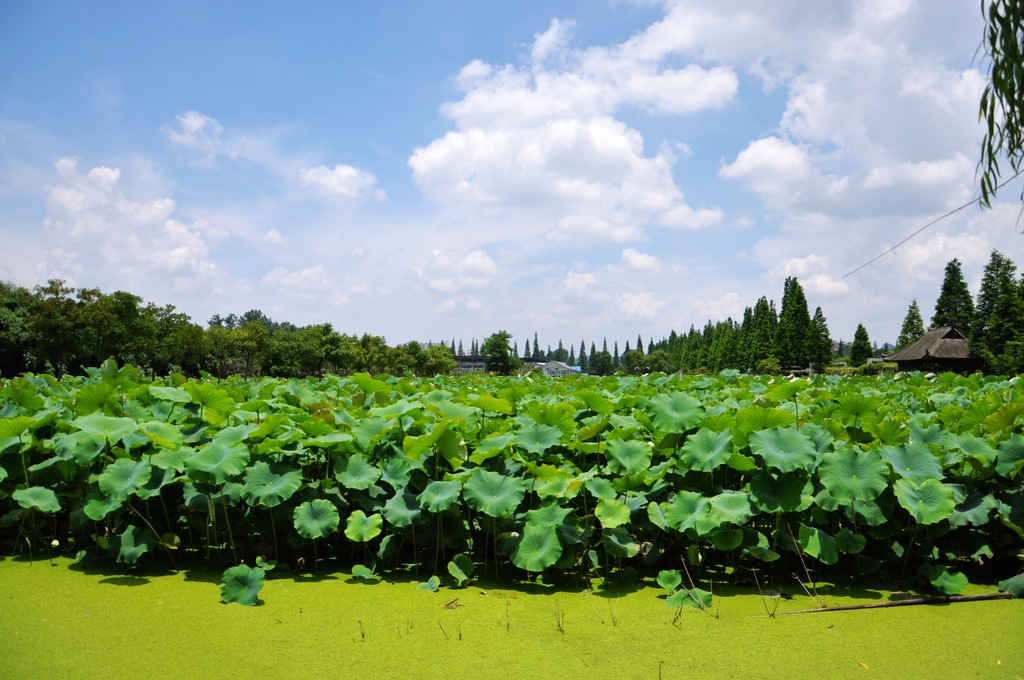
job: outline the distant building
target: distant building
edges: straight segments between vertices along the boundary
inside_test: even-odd
[[[887,357],[886,361],[897,362],[900,371],[953,372],[964,374],[980,370],[984,367],[981,359],[971,354],[967,338],[954,327],[943,327],[930,330],[918,340],[899,351]]]
[[[581,373],[581,367],[577,366],[571,366],[559,361],[549,361],[539,365],[540,369],[545,376],[558,377],[569,375],[576,375]]]

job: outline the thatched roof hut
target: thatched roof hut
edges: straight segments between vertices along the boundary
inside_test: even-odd
[[[930,330],[917,341],[889,356],[886,360],[898,363],[900,371],[916,371],[969,373],[982,369],[983,363],[979,358],[971,354],[968,339],[954,327],[943,327]]]

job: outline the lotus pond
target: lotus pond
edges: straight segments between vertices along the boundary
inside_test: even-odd
[[[82,379],[29,374],[0,384],[0,551],[4,590],[21,593],[23,580],[79,580],[96,608],[211,611],[188,622],[236,620],[297,622],[291,609],[331,612],[324,637],[307,633],[306,646],[348,644],[353,612],[362,636],[380,638],[380,664],[393,663],[382,636],[415,631],[425,658],[437,653],[436,627],[447,645],[475,639],[472,655],[493,638],[495,621],[522,616],[519,642],[496,649],[511,659],[541,659],[553,644],[620,650],[612,664],[622,674],[642,651],[640,678],[708,663],[690,636],[738,635],[745,649],[768,649],[746,638],[818,625],[770,616],[800,598],[824,605],[823,583],[852,598],[870,582],[888,589],[947,596],[1000,590],[1019,598],[1024,589],[1024,392],[1016,378],[911,374],[865,378],[768,379],[727,371],[717,376],[579,377],[572,380],[475,376],[429,379],[354,376],[303,380],[149,378],[109,362]],[[964,645],[967,619],[943,623],[940,616],[977,617],[1000,611],[995,627],[1020,613],[1019,603],[978,602],[955,606],[812,615],[885,624],[900,635],[880,638],[866,626],[856,640],[882,649],[915,639],[911,631],[952,624]],[[638,628],[625,634],[606,609],[616,588],[630,591],[620,602]],[[765,661],[791,650],[803,669],[805,643],[782,637]],[[196,607],[198,592],[209,599],[263,607]],[[772,621],[741,632],[729,627],[755,615]],[[453,594],[459,605],[436,616],[439,593]],[[954,647],[918,638],[936,659]],[[566,633],[551,638],[550,626],[564,618]],[[1011,656],[996,644],[988,664]],[[400,614],[424,606],[432,614]],[[971,638],[972,651],[990,649]],[[747,598],[722,595],[739,588]]]
[[[790,600],[778,600],[777,616],[769,619],[758,594],[729,588],[715,592],[716,618],[693,608],[678,613],[665,605],[664,591],[651,583],[633,588],[595,586],[592,591],[483,583],[464,588],[419,589],[413,578],[367,585],[340,571],[329,575],[273,578],[264,585],[261,605],[249,608],[216,603],[220,572],[199,567],[177,573],[86,569],[67,558],[30,562],[21,558],[0,560],[0,677],[31,679],[128,677],[178,678],[187,673],[198,677],[547,678],[583,677],[652,678],[726,677],[733,678],[1017,678],[1024,677],[1024,647],[1019,642],[1024,623],[1024,604],[1018,599],[783,616],[783,612],[817,606],[811,598],[799,592]],[[828,605],[888,601],[891,594],[864,587],[828,594]]]

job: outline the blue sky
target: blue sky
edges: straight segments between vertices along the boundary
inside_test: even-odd
[[[341,332],[382,334],[391,342],[484,338],[501,328],[512,332],[520,348],[537,333],[542,346],[656,338],[741,313],[763,294],[780,302],[785,276],[799,277],[811,307],[822,306],[834,338],[850,339],[861,321],[876,342],[894,341],[911,298],[930,316],[947,261],[958,256],[974,292],[993,247],[1024,266],[1018,185],[1010,185],[992,211],[968,209],[938,224],[870,267],[842,277],[933,219],[975,197],[974,173],[981,133],[976,106],[984,83],[975,54],[983,28],[977,3],[968,0],[736,1],[732,2],[595,0],[587,2],[531,2],[231,3],[4,3],[0,16],[0,277],[30,287],[58,277],[75,286],[130,291],[158,304],[173,304],[197,321],[255,308],[299,325],[329,321]]]

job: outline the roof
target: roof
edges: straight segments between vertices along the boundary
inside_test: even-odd
[[[967,359],[971,357],[967,338],[955,328],[949,326],[930,330],[918,340],[888,357],[888,361],[912,361],[930,358],[945,359]]]

